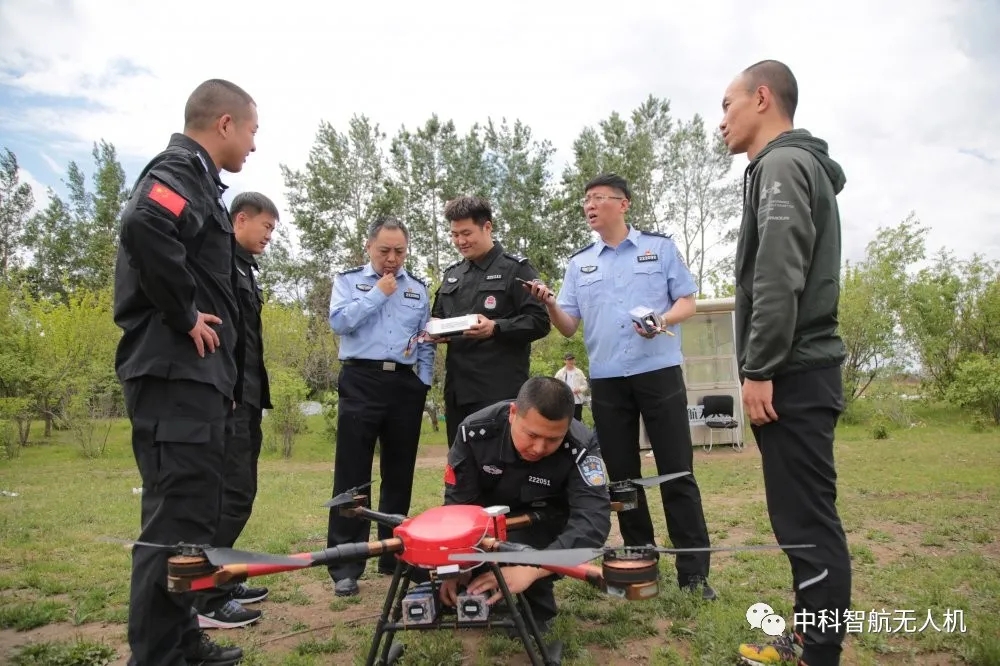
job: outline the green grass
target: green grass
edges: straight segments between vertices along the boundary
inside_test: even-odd
[[[849,636],[843,664],[1000,664],[1000,436],[957,423],[952,411],[928,405],[913,407],[916,427],[892,427],[886,439],[873,439],[868,422],[841,426],[838,437],[839,504],[853,555],[853,609],[866,612],[864,630]],[[48,441],[37,439],[16,459],[0,461],[0,490],[17,491],[18,497],[0,496],[0,662],[50,664],[109,664],[109,650],[125,657],[124,624],[127,614],[129,554],[125,548],[96,541],[99,536],[133,537],[138,533],[139,497],[131,491],[140,484],[128,441],[128,423],[117,423],[103,459],[85,460],[61,432]],[[721,597],[716,604],[703,604],[675,590],[672,562],[663,558],[660,596],[640,603],[607,599],[578,581],[562,580],[556,585],[562,611],[552,632],[565,642],[565,664],[730,664],[737,643],[762,638],[748,627],[743,614],[752,603],[763,600],[787,618],[791,610],[790,573],[785,557],[774,552],[714,555],[711,581]],[[386,580],[368,573],[359,598],[335,599],[324,570],[317,568],[258,580],[272,588],[264,622],[249,630],[215,633],[219,639],[245,646],[248,664],[300,664],[363,663]],[[265,450],[260,467],[260,489],[254,515],[238,547],[279,552],[319,549],[325,541],[327,511],[321,506],[331,491],[332,446],[317,416],[297,441],[291,461]],[[759,458],[751,442],[742,454],[720,447],[697,455],[696,470],[714,543],[773,543],[765,509]],[[411,632],[399,636],[408,645],[403,664],[525,664],[519,644],[489,633]],[[416,477],[413,513],[439,504],[445,432],[426,430]],[[868,631],[868,611],[886,611],[895,630],[903,611],[912,611],[920,627],[929,609],[939,627],[948,609],[963,610],[966,631]],[[667,539],[658,494],[648,494],[661,539]],[[644,458],[645,474],[653,474],[651,461]]]

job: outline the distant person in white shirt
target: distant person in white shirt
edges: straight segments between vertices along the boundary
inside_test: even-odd
[[[575,356],[568,352],[564,357],[565,365],[555,373],[555,378],[560,380],[567,384],[573,392],[575,402],[574,419],[582,421],[582,410],[585,399],[585,395],[589,390],[589,385],[584,372],[575,366]]]

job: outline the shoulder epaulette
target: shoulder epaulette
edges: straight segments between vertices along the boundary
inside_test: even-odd
[[[427,284],[425,280],[417,276],[410,271],[406,271],[407,276],[416,281],[426,288],[427,288]]]
[[[522,264],[528,261],[527,257],[518,256],[507,252],[503,252],[503,256],[504,256],[520,264]]]
[[[640,230],[640,234],[649,236],[653,236],[670,239],[672,240],[672,237],[670,235],[658,232],[642,230]]]
[[[571,258],[589,249],[595,245],[595,243],[592,243],[572,253],[569,257],[570,258]]]
[[[364,269],[364,264],[356,267],[344,270],[338,273],[338,275],[344,275],[360,271]]]
[[[459,426],[459,434],[466,443],[473,444],[480,441],[488,441],[495,437],[502,429],[502,425],[497,423],[495,419],[491,418],[466,421]]]
[[[466,260],[464,258],[451,264],[445,268],[443,272],[446,272],[458,266]]]

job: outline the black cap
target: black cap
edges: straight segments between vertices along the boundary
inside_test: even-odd
[[[575,360],[575,356],[571,353],[566,353],[564,356],[564,360]]]

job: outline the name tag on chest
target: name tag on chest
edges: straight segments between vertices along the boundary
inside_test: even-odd
[[[645,262],[656,261],[658,260],[658,255],[654,253],[646,253],[648,254],[638,255],[636,260],[641,263]]]

